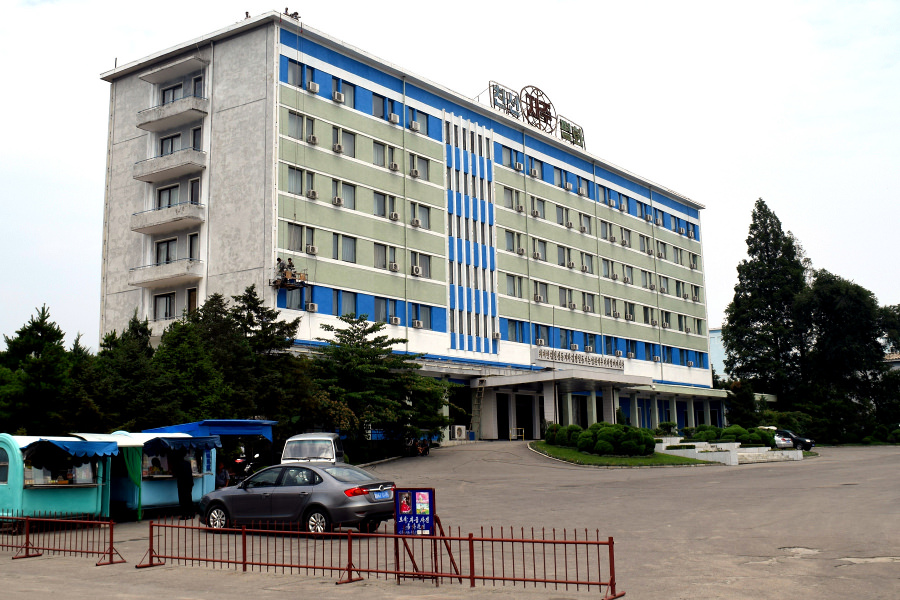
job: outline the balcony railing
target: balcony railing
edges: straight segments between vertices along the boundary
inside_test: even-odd
[[[138,114],[138,122],[137,127],[144,130],[154,132],[177,128],[205,117],[209,111],[209,99],[190,95],[163,104],[142,110]]]
[[[131,215],[130,227],[132,231],[145,234],[161,234],[183,229],[194,227],[205,221],[205,205],[197,203],[186,202],[135,213]]]
[[[177,151],[143,160],[135,163],[133,174],[135,179],[146,182],[153,183],[175,179],[200,172],[207,167],[208,157],[206,153],[189,147]]]
[[[200,260],[188,258],[141,266],[130,269],[128,275],[128,285],[145,288],[172,287],[197,281],[203,277],[203,264]]]

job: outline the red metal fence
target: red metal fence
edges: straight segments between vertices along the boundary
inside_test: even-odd
[[[451,530],[432,537],[383,533],[357,533],[349,530],[332,533],[307,533],[293,527],[268,526],[263,523],[243,527],[217,530],[173,520],[149,522],[149,549],[137,569],[170,563],[258,571],[272,571],[336,577],[341,584],[368,578],[395,579],[398,584],[405,579],[431,580],[436,585],[447,583],[538,586],[570,590],[595,590],[605,593],[604,598],[618,598],[625,594],[616,590],[613,538],[600,538],[599,531],[497,528],[481,528],[477,534]]]
[[[126,562],[114,547],[114,523],[110,520],[98,520],[91,516],[56,513],[48,513],[34,516],[10,515],[0,516],[0,549],[16,550],[13,559],[37,557],[47,553],[57,555],[83,555],[101,557],[96,566],[121,563]]]

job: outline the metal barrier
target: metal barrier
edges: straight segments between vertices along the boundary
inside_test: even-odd
[[[114,545],[114,522],[110,520],[98,520],[92,516],[61,513],[47,513],[39,515],[29,516],[7,514],[0,516],[0,549],[17,550],[12,559],[29,558],[41,556],[46,552],[55,555],[79,555],[100,556],[97,566],[122,563],[126,562]]]
[[[348,530],[326,533],[301,532],[297,525],[281,526],[258,523],[247,526],[215,530],[181,521],[169,520],[149,522],[149,548],[137,569],[170,563],[256,571],[299,573],[317,576],[337,576],[339,585],[369,578],[395,579],[399,585],[404,579],[431,580],[436,586],[442,583],[467,583],[473,588],[476,584],[537,586],[541,583],[545,588],[605,591],[604,598],[619,598],[625,594],[616,590],[613,538],[600,539],[599,531],[496,528],[481,528],[478,534],[461,532],[460,527],[445,533],[441,525],[437,536],[398,535],[391,533],[358,533]]]

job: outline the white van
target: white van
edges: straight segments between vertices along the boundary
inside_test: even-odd
[[[322,462],[341,463],[345,462],[342,443],[339,435],[335,433],[320,432],[322,433],[306,433],[293,436],[286,441],[282,456],[281,463],[312,462],[310,461]]]

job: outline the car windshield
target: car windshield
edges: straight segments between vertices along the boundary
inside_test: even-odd
[[[284,459],[323,459],[332,460],[334,456],[332,443],[328,440],[311,440],[297,440],[287,442],[284,452]]]
[[[373,481],[378,479],[371,474],[359,468],[347,465],[342,466],[330,467],[324,469],[324,471],[339,481],[344,482],[354,482]]]

